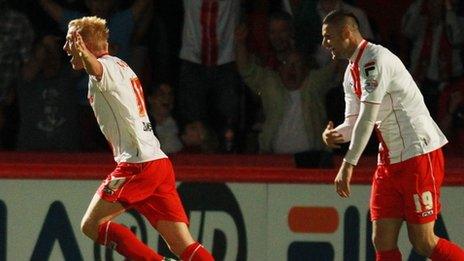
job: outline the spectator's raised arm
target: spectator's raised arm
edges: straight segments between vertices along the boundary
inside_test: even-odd
[[[248,36],[248,31],[245,25],[243,24],[242,24],[238,26],[237,27],[235,31],[235,47],[236,61],[239,71],[242,71],[246,69],[250,63],[249,55],[246,44],[247,34]]]
[[[134,17],[134,20],[137,21],[143,16],[147,13],[152,13],[152,7],[153,3],[152,0],[135,0],[131,7],[132,13]]]
[[[45,11],[52,17],[52,19],[59,23],[60,23],[61,19],[62,19],[63,13],[64,8],[52,0],[39,0],[40,4]]]

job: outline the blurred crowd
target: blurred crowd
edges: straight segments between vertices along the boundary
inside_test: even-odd
[[[106,151],[110,148],[99,130],[87,100],[87,76],[82,72],[73,71],[62,47],[68,22],[81,16],[94,15],[107,19],[110,35],[110,53],[126,61],[141,79],[154,131],[166,153],[254,153],[293,154],[298,165],[312,167],[332,166],[332,156],[345,150],[331,151],[323,146],[321,134],[329,119],[337,123],[343,122],[344,104],[342,81],[347,61],[332,61],[330,53],[321,47],[321,21],[326,14],[335,9],[350,11],[358,18],[362,35],[370,41],[387,47],[401,58],[417,81],[429,110],[451,142],[444,148],[448,154],[464,155],[464,1],[456,0],[185,0],[20,0],[14,1],[0,0],[0,135],[0,147],[4,150],[35,151]],[[376,141],[371,141],[366,153],[376,153]]]

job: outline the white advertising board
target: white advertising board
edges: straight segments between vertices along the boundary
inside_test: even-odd
[[[368,220],[368,202],[370,186],[364,185],[356,185],[352,187],[352,196],[348,199],[340,199],[335,193],[331,185],[289,184],[208,183],[178,183],[178,189],[191,220],[190,228],[193,235],[201,240],[206,247],[212,251],[217,260],[266,260],[270,261],[329,260],[372,260],[372,250],[369,245],[370,227]],[[96,246],[79,232],[80,220],[99,182],[92,180],[15,180],[2,179],[0,183],[0,260],[14,261],[33,260],[125,260],[120,255]],[[464,245],[464,204],[461,198],[464,194],[464,187],[442,187],[442,217],[439,221],[439,231],[460,245]],[[152,247],[162,252],[166,249],[160,244],[158,235],[148,222],[136,214],[125,214],[117,220],[134,230],[136,234]],[[408,242],[406,233],[404,228],[399,240],[404,259],[410,255],[411,248]]]

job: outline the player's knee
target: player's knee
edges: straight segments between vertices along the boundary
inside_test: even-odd
[[[80,225],[80,229],[82,233],[92,239],[96,239],[96,235],[98,234],[98,223],[93,221],[92,220],[87,218],[83,218]]]
[[[421,238],[417,237],[413,238],[410,237],[410,241],[415,251],[419,254],[423,256],[430,256],[433,251],[433,249],[435,245],[433,241],[434,240],[430,240],[426,237]]]
[[[371,239],[376,251],[385,251],[393,249],[397,248],[396,241],[382,235],[375,233],[373,233]]]

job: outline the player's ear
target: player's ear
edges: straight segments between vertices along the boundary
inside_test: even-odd
[[[343,25],[342,29],[341,27],[341,32],[343,39],[347,39],[350,38],[351,34],[351,32],[348,25]]]

